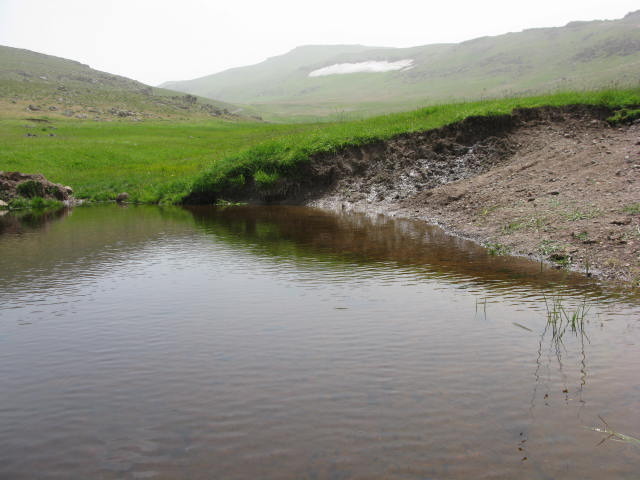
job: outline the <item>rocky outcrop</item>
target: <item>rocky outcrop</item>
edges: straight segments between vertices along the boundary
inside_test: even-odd
[[[23,198],[30,199],[38,197],[48,199],[62,201],[69,201],[72,197],[73,191],[70,187],[48,181],[42,174],[28,174],[17,172],[6,172],[0,171],[0,201],[8,203],[17,198]]]

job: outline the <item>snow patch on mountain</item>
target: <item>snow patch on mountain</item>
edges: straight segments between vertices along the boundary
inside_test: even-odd
[[[346,74],[357,73],[378,73],[401,70],[407,70],[413,67],[414,59],[405,59],[393,62],[383,61],[369,61],[354,63],[340,63],[317,69],[309,73],[308,77],[318,77],[322,76]]]

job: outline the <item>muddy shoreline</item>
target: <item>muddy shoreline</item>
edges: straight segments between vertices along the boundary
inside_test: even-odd
[[[640,276],[640,123],[611,126],[606,120],[612,113],[606,108],[576,106],[515,111],[512,115],[471,118],[437,130],[403,135],[390,140],[315,158],[281,189],[284,198],[266,199],[336,210],[350,210],[417,219],[440,226],[450,233],[481,243],[497,254],[522,255],[627,287],[639,287]]]

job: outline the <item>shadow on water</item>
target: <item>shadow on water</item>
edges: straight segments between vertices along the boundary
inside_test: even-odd
[[[459,284],[460,288],[480,287],[505,294],[519,296],[518,292],[531,296],[533,290],[539,298],[560,292],[574,296],[585,296],[602,301],[638,298],[633,292],[624,292],[609,288],[579,273],[562,270],[522,257],[492,255],[484,248],[473,242],[447,234],[441,228],[418,221],[360,214],[340,214],[302,207],[276,206],[234,206],[225,208],[188,207],[198,226],[208,233],[225,242],[264,257],[279,258],[286,257],[309,261],[319,260],[335,266],[392,264],[396,267],[410,269],[423,278]]]

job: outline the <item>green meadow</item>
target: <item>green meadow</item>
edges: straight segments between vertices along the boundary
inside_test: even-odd
[[[150,203],[175,200],[188,189],[191,181],[202,171],[221,159],[264,141],[300,131],[306,126],[274,125],[255,123],[234,123],[215,120],[187,123],[165,121],[145,122],[102,122],[57,120],[47,123],[0,119],[0,170],[43,174],[52,181],[72,186],[77,197],[100,201],[114,198],[120,192],[129,192],[133,201]]]
[[[8,119],[0,119],[0,170],[43,174],[52,181],[70,185],[78,197],[96,201],[113,199],[119,192],[128,192],[131,201],[146,203],[179,203],[188,193],[208,193],[215,197],[224,197],[224,193],[250,182],[266,189],[316,154],[390,138],[399,134],[431,129],[462,120],[468,116],[508,114],[515,108],[583,104],[632,109],[640,104],[640,88],[632,89],[559,93],[551,95],[437,105],[410,112],[387,115],[354,121],[300,124],[236,123],[220,120],[190,121],[101,122],[68,120],[37,121]]]

